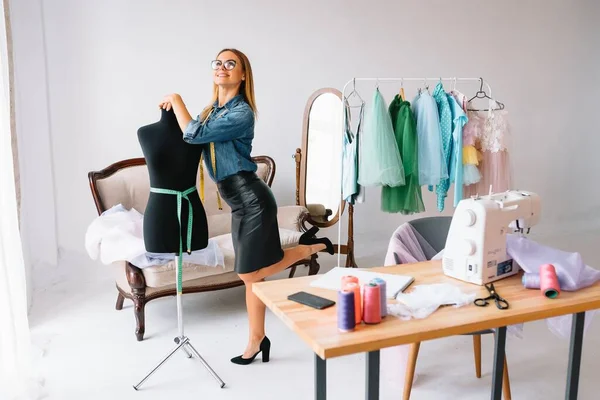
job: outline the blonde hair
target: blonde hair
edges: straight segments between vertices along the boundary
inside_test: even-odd
[[[244,99],[248,104],[256,116],[257,110],[254,92],[254,84],[252,70],[250,62],[247,56],[242,52],[233,48],[227,48],[220,51],[217,55],[217,57],[224,52],[227,51],[233,52],[238,58],[244,73],[245,73],[245,80],[242,80],[239,90],[239,93],[243,95]],[[203,109],[200,120],[203,121],[208,117],[214,103],[218,99],[219,87],[213,83],[213,92],[211,102],[208,106]]]

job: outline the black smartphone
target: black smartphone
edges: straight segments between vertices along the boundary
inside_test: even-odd
[[[294,301],[304,305],[310,306],[310,307],[321,310],[335,305],[335,302],[331,300],[302,291],[288,296],[288,300]]]

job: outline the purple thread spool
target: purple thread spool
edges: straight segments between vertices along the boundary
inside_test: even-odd
[[[522,277],[522,283],[526,289],[540,289],[541,287],[540,274],[538,273],[524,273]],[[558,277],[559,284],[562,288],[563,283],[560,279],[560,277]]]
[[[387,308],[386,287],[386,281],[381,278],[374,278],[370,281],[380,286],[380,291],[381,313],[381,317],[383,318],[388,315],[387,314]]]
[[[524,273],[523,277],[522,278],[522,282],[525,288],[530,289],[539,289],[540,287],[540,275],[536,273]]]
[[[339,290],[338,293],[337,314],[338,326],[338,330],[342,332],[349,332],[354,330],[356,324],[355,317],[355,295],[353,290]]]

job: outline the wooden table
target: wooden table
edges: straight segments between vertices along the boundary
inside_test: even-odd
[[[573,316],[566,394],[565,399],[575,400],[577,396],[585,311],[600,308],[600,282],[590,287],[574,292],[562,292],[557,299],[549,299],[542,296],[539,290],[525,289],[521,282],[521,276],[517,275],[493,283],[498,294],[507,300],[511,306],[506,310],[499,310],[492,300],[486,308],[470,305],[459,308],[442,307],[425,319],[404,321],[394,316],[388,316],[378,325],[360,324],[353,332],[342,333],[337,330],[337,306],[322,310],[318,310],[287,300],[287,296],[299,291],[304,291],[337,301],[337,292],[330,290],[310,287],[309,283],[319,276],[313,276],[257,283],[253,285],[253,292],[264,302],[266,306],[309,345],[315,354],[315,400],[326,400],[326,359],[363,352],[367,352],[366,373],[366,399],[373,400],[379,398],[379,369],[380,349],[395,346],[489,329],[496,329],[492,399],[501,399],[506,326],[569,314]],[[411,287],[422,284],[449,283],[459,286],[465,293],[477,292],[477,297],[487,297],[488,293],[484,286],[474,285],[442,275],[441,261],[430,261],[421,263],[372,268],[368,271],[414,276],[415,280]],[[410,292],[410,287],[404,292]]]

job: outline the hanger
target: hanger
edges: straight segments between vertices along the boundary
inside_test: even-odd
[[[401,97],[402,101],[405,101],[405,95],[403,85],[403,78],[401,78],[401,87],[399,93],[400,99]]]
[[[355,85],[355,78],[353,78],[353,88],[351,92],[347,95],[345,99],[347,103],[350,101],[348,101],[353,95],[357,97],[358,97],[359,100],[361,104],[357,106],[350,106],[353,107],[361,107],[365,102],[356,90]]]
[[[504,108],[504,104],[498,101],[497,101],[488,95],[483,89],[483,78],[480,77],[480,88],[472,98],[467,101],[467,103],[469,103],[476,98],[482,98],[480,99],[486,98],[495,102],[497,106],[497,108],[491,109],[490,108],[486,109],[467,109],[470,111],[484,111],[499,110],[503,110]]]

